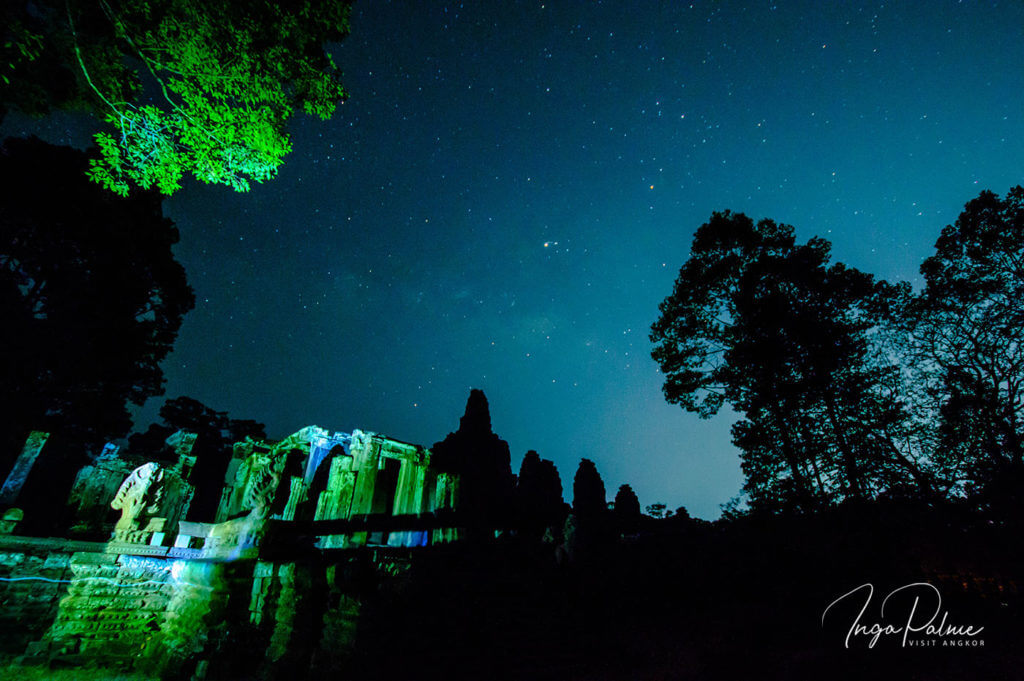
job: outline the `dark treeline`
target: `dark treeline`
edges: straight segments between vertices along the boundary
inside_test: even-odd
[[[856,503],[821,503],[802,512],[733,512],[714,522],[692,519],[683,507],[671,513],[663,504],[650,504],[646,515],[630,485],[622,485],[609,505],[607,489],[593,461],[582,459],[571,482],[571,504],[561,505],[562,488],[556,468],[531,450],[524,458],[519,477],[508,475],[507,447],[491,432],[484,394],[473,391],[460,429],[445,441],[491,443],[474,465],[491,473],[461,468],[472,499],[489,506],[486,517],[503,519],[501,530],[479,534],[461,544],[437,547],[417,557],[405,578],[386,587],[371,579],[360,587],[362,611],[354,654],[337,668],[313,660],[309,678],[325,678],[339,669],[357,679],[661,680],[666,679],[912,679],[1015,678],[1024,660],[1018,641],[1022,629],[1020,580],[1024,559],[1018,540],[1024,519],[1009,515],[1000,523],[966,503],[940,503],[910,494],[881,494],[868,487]],[[841,595],[869,584],[876,591],[862,621],[866,629],[878,620],[879,603],[890,593],[911,584],[933,587],[950,622],[984,627],[984,638],[929,637],[926,649],[905,648],[893,634],[871,647],[868,633],[847,638],[865,601],[850,597],[829,608]],[[903,625],[912,606],[930,614],[938,602],[905,594],[889,601],[886,624]],[[511,485],[513,504],[502,511],[500,495],[483,492]],[[976,647],[946,646],[946,640],[981,644]]]
[[[984,524],[965,524],[962,518],[880,502],[867,502],[856,515],[841,507],[804,515],[752,515],[711,524],[646,518],[643,531],[630,539],[617,538],[589,560],[553,561],[547,547],[509,535],[492,543],[442,547],[419,558],[402,584],[394,589],[366,588],[355,656],[343,669],[355,679],[472,679],[649,681],[707,679],[874,679],[952,681],[968,678],[1017,679],[1024,657],[1019,646],[1021,599],[1012,575],[1020,575],[1021,560],[1013,533]],[[908,649],[891,635],[869,650],[866,636],[858,636],[847,649],[843,642],[860,603],[846,602],[823,620],[823,611],[833,600],[861,584],[872,583],[877,591],[864,623],[877,622],[879,601],[894,588],[921,581],[936,585],[951,621],[985,626],[984,647]],[[890,603],[890,623],[906,617],[907,603]],[[309,678],[329,678],[315,668]]]
[[[0,363],[0,475],[6,475],[31,429],[52,433],[23,494],[28,505],[27,525],[40,529],[59,520],[58,506],[48,502],[56,494],[67,494],[74,473],[109,440],[126,435],[132,425],[129,408],[163,392],[163,372],[159,364],[171,350],[184,316],[194,306],[194,295],[171,249],[180,236],[174,224],[163,216],[161,198],[154,193],[138,193],[125,200],[104,191],[85,176],[90,155],[74,149],[47,144],[38,139],[6,139],[0,149],[0,180],[4,187],[0,216]]]
[[[891,284],[830,259],[830,242],[816,237],[798,244],[792,227],[728,212],[716,214],[695,233],[691,253],[652,328],[653,355],[665,375],[664,392],[667,400],[708,418],[727,404],[743,417],[732,429],[746,479],[742,498],[751,509],[770,512],[817,509],[844,502],[883,498],[912,499],[926,504],[957,503],[1001,517],[1020,511],[1022,500],[1022,415],[1024,408],[1024,190],[1017,186],[1003,198],[987,191],[968,203],[956,222],[943,229],[931,256],[920,266],[925,286],[916,292],[906,283]]]
[[[181,265],[173,258],[172,247],[180,237],[174,224],[162,215],[162,199],[153,193],[122,199],[100,190],[83,175],[89,159],[85,153],[31,139],[8,138],[0,148],[0,180],[5,188],[0,215],[0,307],[5,329],[0,336],[0,381],[4,387],[0,404],[0,437],[3,443],[3,467],[9,465],[30,429],[59,431],[89,447],[101,446],[109,437],[124,434],[132,425],[127,405],[140,403],[162,391],[163,375],[159,365],[171,349],[184,315],[194,306],[194,296]]]
[[[154,192],[137,192],[126,198],[117,197],[89,180],[85,173],[92,153],[49,144],[37,139],[8,138],[0,147],[0,180],[6,189],[0,208],[0,318],[4,319],[0,348],[0,477],[6,476],[30,431],[40,430],[52,433],[17,502],[27,510],[22,532],[57,535],[70,523],[66,507],[53,499],[66,499],[76,472],[99,453],[105,443],[128,437],[133,425],[130,409],[164,393],[163,361],[172,348],[185,315],[194,306],[194,294],[171,249],[180,236],[173,222],[163,216],[162,197]],[[232,418],[187,397],[168,400],[159,412],[162,422],[130,437],[128,452],[152,459],[173,456],[163,441],[180,428],[197,434],[197,462],[192,479],[197,488],[189,519],[208,520],[214,517],[233,443],[247,437],[266,438],[262,423]]]
[[[1022,628],[1020,582],[1024,560],[1018,541],[1024,518],[998,523],[962,504],[927,505],[910,496],[882,495],[802,513],[731,513],[714,522],[692,519],[684,508],[668,512],[662,504],[651,504],[646,515],[630,485],[622,485],[608,504],[609,493],[593,461],[582,459],[566,492],[573,502],[564,505],[558,470],[532,450],[524,457],[519,476],[508,476],[507,447],[491,432],[484,394],[473,391],[460,429],[445,442],[490,442],[474,473],[463,467],[464,481],[488,518],[503,518],[504,525],[458,544],[435,547],[417,556],[403,580],[385,586],[371,578],[360,586],[361,617],[354,652],[339,668],[313,658],[308,678],[326,678],[340,669],[355,679],[661,680],[666,679],[915,679],[1012,678],[1024,661],[1018,642]],[[851,590],[870,583],[876,592],[863,624],[875,622],[880,601],[894,589],[923,582],[934,586],[951,621],[985,627],[982,648],[946,647],[940,638],[926,650],[906,649],[891,635],[871,649],[867,635],[854,636],[848,649],[844,642],[863,601],[849,599],[825,613],[830,603]],[[889,623],[897,623],[911,605],[898,597],[889,602]],[[502,496],[483,493],[492,486],[511,490],[512,506],[500,509]],[[919,606],[930,613],[936,603],[924,599]],[[234,661],[221,660],[227,675]]]

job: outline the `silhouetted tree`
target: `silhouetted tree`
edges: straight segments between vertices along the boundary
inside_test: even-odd
[[[652,327],[651,340],[657,345],[651,353],[665,375],[663,391],[667,400],[704,417],[714,416],[726,401],[727,375],[728,366],[724,354],[733,342],[734,297],[739,278],[749,264],[765,253],[791,252],[795,244],[791,227],[763,219],[756,227],[747,216],[727,212],[713,214],[709,222],[701,226],[694,235],[690,257],[682,267],[671,294],[658,306],[662,314]]]
[[[0,467],[7,469],[30,428],[52,430],[67,447],[64,464],[47,463],[48,475],[57,477],[60,466],[69,467],[68,477],[83,463],[86,452],[96,452],[105,441],[125,435],[132,423],[126,406],[162,393],[163,373],[159,364],[170,351],[185,313],[193,307],[194,297],[183,270],[171,251],[179,236],[172,222],[162,216],[161,198],[149,192],[124,200],[107,193],[86,179],[87,155],[70,148],[53,146],[34,139],[7,139],[0,150],[0,186],[4,186],[0,225],[0,319],[4,319],[0,342]],[[44,451],[44,456],[56,455],[58,447]]]
[[[657,519],[662,519],[671,517],[673,512],[669,509],[665,503],[658,502],[647,506],[646,505],[645,511],[648,516]]]
[[[241,192],[273,176],[290,148],[287,125],[298,110],[327,120],[345,94],[338,71],[323,45],[341,40],[349,32],[349,0],[300,0],[286,4],[263,1],[138,0],[85,2],[78,0],[9,0],[0,8],[0,29],[4,38],[0,56],[0,120],[10,107],[38,116],[56,107],[88,111],[106,123],[106,131],[94,135],[101,154],[90,162],[91,178],[113,191],[126,196],[130,184],[172,193],[185,173],[204,182],[226,184]]]
[[[963,492],[984,492],[982,502],[988,506],[1002,497],[1021,503],[1024,473],[1024,342],[1024,187],[1015,186],[1002,198],[987,190],[968,203],[954,225],[946,225],[936,243],[936,251],[921,267],[926,286],[913,307],[912,334],[917,346],[913,360],[926,369],[932,391],[940,396],[940,428],[937,452]]]
[[[906,288],[892,286],[838,263],[828,267],[829,244],[814,238],[786,255],[767,255],[752,263],[740,280],[736,305],[735,340],[726,355],[730,365],[729,378],[734,389],[735,404],[748,418],[734,429],[735,441],[753,455],[744,459],[747,470],[756,468],[775,451],[790,449],[805,468],[804,478],[815,495],[826,500],[866,499],[893,485],[917,480],[927,492],[928,476],[899,446],[904,441],[898,437],[907,416],[901,401],[892,394],[893,377],[900,369],[890,361],[874,362],[870,336],[890,321],[905,300]],[[756,496],[767,497],[757,485],[749,486]],[[758,471],[751,470],[751,480],[757,480]]]
[[[816,238],[797,246],[791,227],[764,220],[756,225],[744,215],[718,212],[696,232],[689,260],[683,265],[671,296],[661,304],[661,317],[652,327],[653,354],[666,376],[664,388],[667,399],[707,418],[728,402],[745,417],[733,427],[733,440],[741,450],[746,483],[744,489],[754,507],[776,509],[791,507],[808,508],[830,501],[871,496],[890,486],[912,479],[928,487],[928,473],[903,448],[902,430],[908,415],[894,390],[900,370],[871,343],[874,335],[898,318],[909,294],[906,285],[893,286],[841,264],[829,265],[829,242]]]
[[[468,522],[471,537],[484,538],[490,530],[509,526],[513,511],[513,477],[511,471],[511,459],[508,444],[492,431],[487,398],[481,390],[473,389],[470,393],[464,415],[460,418],[460,428],[432,447],[432,463],[440,470],[458,473],[461,477],[458,506]]]
[[[164,448],[165,439],[180,429],[198,434],[192,453],[198,458],[189,478],[196,490],[188,515],[188,519],[200,521],[213,521],[224,483],[224,477],[232,456],[232,445],[249,437],[257,440],[267,438],[263,424],[250,420],[230,419],[226,412],[215,411],[198,401],[188,397],[179,397],[166,401],[158,412],[164,423],[151,425],[145,432],[133,435],[130,439],[131,451],[136,454],[143,453],[158,457]]]
[[[560,524],[564,519],[562,488],[561,481],[557,469],[552,461],[540,458],[536,451],[529,450],[524,457],[516,483],[515,502],[518,529],[526,536],[536,539],[541,537],[547,528]]]
[[[629,484],[622,484],[617,492],[614,501],[614,514],[619,531],[627,534],[634,533],[639,527],[641,516],[641,509],[639,500]]]

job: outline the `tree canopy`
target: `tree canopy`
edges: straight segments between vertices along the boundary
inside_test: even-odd
[[[943,229],[936,243],[936,252],[920,267],[926,285],[913,307],[909,324],[914,342],[912,357],[929,379],[932,394],[939,396],[941,417],[936,449],[941,452],[957,485],[986,496],[993,491],[999,496],[1024,497],[1019,489],[1024,479],[1024,348],[1024,188],[1016,186],[1003,199],[987,190],[968,203],[956,222]]]
[[[163,373],[158,363],[169,353],[184,316],[195,303],[183,269],[171,253],[179,233],[171,221],[163,217],[160,196],[148,191],[124,200],[110,195],[86,179],[87,155],[69,148],[52,146],[35,139],[7,139],[0,150],[0,180],[6,191],[0,219],[0,310],[5,330],[0,336],[0,382],[5,387],[0,396],[0,437],[5,438],[3,452],[10,455],[31,428],[56,431],[83,448],[96,448],[109,439],[124,435],[132,425],[127,404],[139,404],[163,391]]]
[[[1024,191],[1017,187],[1003,200],[988,191],[968,204],[956,223],[943,229],[934,254],[922,267],[926,288],[916,296],[907,284],[890,284],[840,263],[830,264],[830,243],[817,237],[798,245],[791,227],[764,220],[756,224],[743,214],[717,213],[695,233],[691,253],[651,330],[652,354],[664,374],[666,399],[707,418],[727,403],[743,417],[733,427],[733,440],[741,452],[745,494],[752,507],[768,509],[810,508],[851,499],[909,495],[926,500],[968,498],[998,480],[1022,479],[1021,418],[1024,413],[1024,350],[1019,343],[1024,314]]]
[[[884,394],[886,371],[873,365],[870,335],[907,293],[904,287],[894,287],[841,264],[830,265],[830,244],[821,238],[797,245],[791,227],[764,220],[756,225],[743,214],[719,213],[697,231],[689,260],[682,268],[672,295],[662,303],[662,317],[652,326],[653,353],[664,373],[667,398],[707,418],[727,403],[745,417],[733,427],[734,442],[741,448],[747,494],[760,505],[777,506],[794,503],[805,508],[821,502],[862,497],[886,486],[891,478],[905,479],[905,458],[895,449],[890,427],[903,417],[899,405]]]
[[[172,194],[187,173],[206,183],[225,184],[240,192],[273,177],[291,146],[285,127],[297,111],[328,119],[345,95],[338,70],[324,46],[341,40],[349,33],[349,0],[299,0],[287,4],[269,0],[209,2],[198,0],[33,0],[15,0],[0,10],[4,33],[3,62],[0,66],[0,117],[12,107],[37,116],[56,108],[87,110],[106,124],[94,137],[101,154],[90,161],[89,177],[111,191],[125,196],[133,185]]]

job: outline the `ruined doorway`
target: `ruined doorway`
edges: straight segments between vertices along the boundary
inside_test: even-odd
[[[393,515],[395,499],[401,466],[401,460],[385,457],[380,460],[381,464],[376,477],[371,508],[371,515],[380,517]],[[368,539],[368,544],[387,544],[389,532],[385,531],[371,532]]]

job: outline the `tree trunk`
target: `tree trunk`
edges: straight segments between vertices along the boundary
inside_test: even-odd
[[[827,412],[837,439],[837,443],[843,458],[843,469],[850,489],[850,497],[858,500],[863,497],[859,475],[854,453],[845,435],[845,430],[839,422],[833,397],[829,395],[826,399]]]

